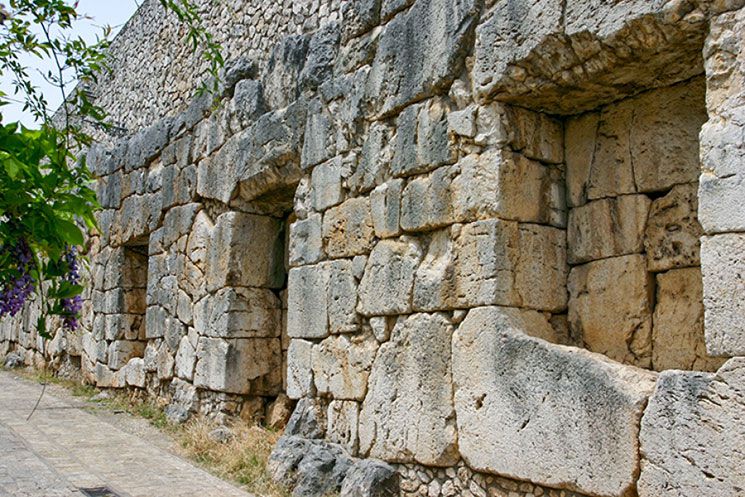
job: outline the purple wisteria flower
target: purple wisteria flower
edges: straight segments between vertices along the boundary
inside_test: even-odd
[[[10,280],[3,282],[0,288],[0,318],[6,315],[15,316],[22,309],[26,301],[35,288],[35,281],[30,274],[32,263],[32,254],[30,248],[25,240],[20,240],[15,246],[10,249],[11,258],[16,261],[16,266],[17,274],[13,276]],[[8,250],[4,246],[2,250]]]
[[[64,312],[63,321],[63,327],[68,330],[73,331],[77,329],[79,325],[78,317],[82,307],[82,299],[79,294],[71,298],[60,299],[61,304]],[[64,257],[68,267],[68,271],[64,278],[65,280],[76,286],[80,282],[79,265],[77,258],[77,251],[76,247],[69,248]]]

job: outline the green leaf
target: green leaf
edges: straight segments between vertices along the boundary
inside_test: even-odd
[[[60,237],[72,246],[82,246],[84,243],[84,236],[80,229],[75,223],[62,219],[57,218],[54,222],[55,224],[55,229]]]

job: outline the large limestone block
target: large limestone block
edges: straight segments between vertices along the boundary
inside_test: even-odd
[[[712,358],[707,354],[704,333],[703,287],[700,267],[671,270],[657,275],[657,293],[653,321],[653,366],[655,370],[676,369],[714,371],[723,364],[724,359]]]
[[[312,347],[312,364],[314,383],[318,393],[329,395],[335,399],[344,400],[363,400],[367,391],[368,378],[378,347],[378,343],[372,335],[338,335],[327,338]]]
[[[287,350],[287,385],[286,392],[289,398],[294,399],[298,399],[312,395],[314,392],[312,364],[312,342],[298,339],[292,339]]]
[[[229,212],[220,216],[216,222],[214,234],[209,247],[206,269],[207,284],[208,290],[215,290],[225,286],[250,286],[272,288],[280,288],[284,282],[283,256],[284,244],[280,220],[267,216],[261,216],[238,212]]]
[[[487,220],[464,225],[457,239],[454,251],[457,256],[454,274],[455,301],[459,307],[472,307],[482,305],[498,305],[521,306],[543,310],[560,311],[566,308],[567,299],[566,290],[567,267],[566,262],[566,239],[563,231],[552,227],[497,220]]]
[[[357,330],[358,325],[356,312],[357,300],[357,283],[354,277],[353,265],[351,260],[339,260],[291,269],[288,284],[288,336],[295,338],[324,338],[330,333],[334,334],[352,332]]]
[[[298,220],[291,224],[290,228],[289,249],[289,262],[290,266],[297,266],[316,263],[324,257],[322,237],[322,218],[321,214],[315,213],[310,213],[306,219]]]
[[[289,271],[288,286],[288,304],[287,329],[289,337],[298,338],[323,338],[328,336],[328,318],[326,289],[326,274],[321,265],[296,267]]]
[[[353,198],[336,207],[327,210],[324,215],[322,231],[324,244],[326,252],[332,258],[367,254],[372,247],[374,232],[369,198]]]
[[[342,175],[343,163],[338,157],[318,165],[313,169],[311,177],[311,192],[314,210],[321,211],[336,205],[343,201]]]
[[[716,356],[726,356],[745,355],[745,289],[742,284],[745,279],[745,234],[734,233],[701,237],[701,267],[703,278],[703,299],[705,311],[704,325],[707,349],[710,354]]]
[[[412,238],[402,237],[401,239],[380,241],[373,250],[367,262],[364,273],[359,286],[359,302],[356,310],[361,314],[366,316],[402,314],[410,312],[415,272],[423,256],[421,247],[417,241]]]
[[[359,443],[358,436],[359,403],[352,401],[343,401],[335,400],[330,402],[327,414],[327,425],[326,432],[328,441],[338,444],[345,448],[350,454],[355,455],[357,452]]]
[[[237,287],[220,289],[216,294],[205,297],[194,306],[194,326],[198,334],[202,336],[229,338],[278,337],[281,331],[281,313],[282,309],[281,300],[271,291],[266,289]]]
[[[418,0],[407,12],[397,16],[385,26],[379,36],[378,47],[371,69],[366,94],[372,99],[377,115],[383,115],[434,94],[438,89],[446,88],[461,71],[464,65],[466,52],[476,23],[479,4],[473,0]]]
[[[450,224],[456,221],[454,200],[452,190],[453,179],[460,173],[457,166],[439,168],[429,175],[415,178],[407,184],[401,195],[401,206],[400,225],[406,231],[424,231]]]
[[[745,362],[741,357],[729,361],[715,374],[678,371],[668,371],[661,374],[654,394],[650,400],[642,421],[640,438],[642,460],[638,491],[640,497],[729,497],[742,494],[745,484],[745,456],[742,449],[745,445],[745,431],[742,420],[745,415]]]
[[[401,230],[400,226],[401,206],[401,196],[403,188],[403,180],[399,179],[394,179],[375,188],[370,194],[372,219],[376,237],[386,238],[400,235]]]
[[[568,280],[569,300],[568,319],[574,336],[578,336],[591,351],[602,353],[615,360],[644,367],[650,367],[652,355],[652,303],[653,279],[646,269],[646,262],[643,255],[630,255],[591,262],[571,269]]]
[[[416,462],[426,465],[451,466],[458,460],[450,359],[451,341],[453,329],[444,314],[414,314],[408,317],[400,318],[392,333],[390,341],[381,345],[369,378],[369,390],[362,407],[359,420],[360,454],[366,457],[373,457],[393,462]]]
[[[486,307],[471,310],[453,336],[453,374],[460,452],[471,468],[513,478],[600,496],[627,496],[633,492],[639,463],[638,446],[639,423],[648,398],[654,387],[656,374],[613,362],[599,355],[577,348],[554,345],[527,335],[536,329],[550,327],[547,320],[515,308]]]
[[[453,181],[451,199],[444,199],[453,203],[454,215],[459,221],[497,217],[505,219],[546,224],[562,227],[566,225],[566,212],[563,179],[560,169],[546,166],[521,154],[502,149],[487,151],[477,156],[473,155],[466,156],[457,163],[461,173]]]
[[[633,164],[634,178],[639,192],[665,191],[675,184],[695,182],[700,174],[699,145],[699,135],[702,126],[707,119],[705,100],[705,79],[701,77],[688,82],[648,92],[631,100],[634,107],[633,123],[630,129],[630,145],[633,155]]]
[[[510,1],[492,2],[493,8],[484,14],[484,19],[476,30],[476,40],[474,52],[474,67],[472,73],[474,88],[479,99],[484,100],[500,92],[500,80],[509,73],[511,62],[524,58],[543,41],[547,36],[562,31],[563,3],[559,0],[532,0],[528,1]]]
[[[390,169],[393,176],[407,176],[431,170],[440,166],[455,162],[455,147],[451,146],[448,130],[448,117],[449,105],[445,100],[437,98],[422,104],[417,104],[406,108],[397,119],[397,130]]]
[[[644,195],[625,195],[618,197],[594,201],[570,210],[567,230],[568,260],[571,265],[594,260],[642,252],[644,248],[644,235],[651,201]]]
[[[197,361],[194,377],[194,385],[206,389],[229,393],[263,395],[275,395],[280,391],[282,383],[282,358],[280,340],[263,338],[243,339],[227,339],[200,337],[197,346]]]
[[[567,203],[569,207],[578,207],[587,202],[587,188],[596,144],[597,132],[600,113],[593,112],[574,117],[567,118],[564,128],[565,132],[565,152],[566,174]]]
[[[647,264],[650,271],[657,272],[675,268],[696,266],[700,264],[700,238],[703,232],[697,218],[697,209],[698,203],[696,183],[676,185],[667,195],[652,202],[647,223],[644,244],[647,255]]]
[[[475,143],[481,146],[494,146],[501,149],[508,147],[514,151],[519,152],[526,157],[547,164],[559,164],[564,162],[564,128],[562,121],[543,113],[534,112],[521,107],[507,105],[501,102],[492,102],[479,107],[475,123],[476,130]]]
[[[706,118],[704,103],[704,81],[699,78],[690,82],[652,91],[604,107],[595,122],[595,114],[570,120],[567,130],[567,162],[569,170],[570,197],[573,203],[581,201],[584,193],[589,200],[630,193],[665,191],[677,184],[695,182],[700,172],[698,134]],[[585,172],[588,158],[591,162],[589,171]]]
[[[131,358],[138,357],[142,357],[145,347],[145,342],[122,340],[112,342],[108,348],[108,367],[113,370],[118,370],[122,368],[128,363]]]

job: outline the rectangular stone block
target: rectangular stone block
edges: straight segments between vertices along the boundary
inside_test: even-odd
[[[360,455],[395,462],[416,462],[426,465],[446,466],[453,465],[459,459],[453,401],[453,385],[451,373],[450,355],[453,327],[444,314],[414,314],[399,319],[393,330],[389,341],[381,345],[369,376],[369,390],[362,405],[359,422]]]
[[[293,338],[325,338],[330,333],[334,334],[352,332],[358,330],[358,322],[355,310],[357,303],[357,283],[354,277],[352,260],[337,260],[299,268],[295,268],[290,271],[288,287],[288,335]]]
[[[266,289],[238,287],[234,288],[225,288],[212,295],[208,295],[194,305],[194,327],[199,336],[205,336],[225,338],[244,338],[279,337],[281,332],[281,302],[272,291]]]
[[[640,438],[642,459],[638,488],[639,497],[671,497],[688,496],[727,497],[741,494],[745,477],[741,448],[745,443],[745,432],[741,421],[745,397],[742,387],[745,381],[745,365],[741,357],[728,361],[716,374],[681,371],[666,371],[660,375],[657,387],[642,418]]]
[[[129,360],[135,357],[142,357],[146,343],[138,341],[115,341],[110,344],[108,348],[108,367],[113,370],[118,370],[125,366]]]
[[[313,206],[315,210],[322,211],[330,207],[337,205],[343,201],[342,174],[343,167],[341,158],[338,157],[318,165],[313,169],[311,177],[311,192]]]
[[[577,264],[600,259],[644,252],[644,235],[651,201],[644,195],[625,195],[623,196],[593,201],[569,211],[567,234],[568,260],[570,264]]]
[[[448,133],[448,122],[449,104],[444,100],[436,98],[423,103],[410,106],[401,113],[398,119],[397,129],[394,145],[394,151],[391,163],[391,173],[395,176],[408,176],[418,173],[429,171],[441,166],[455,162],[456,158],[456,147],[451,145]]]
[[[657,286],[656,303],[653,319],[653,368],[659,371],[670,369],[709,371],[715,371],[724,363],[724,359],[711,357],[707,354],[704,333],[703,287],[700,267],[672,270],[656,275]]]
[[[523,306],[541,310],[560,311],[566,308],[566,242],[563,230],[544,226],[496,220],[488,220],[464,225],[453,250],[458,255],[454,273],[456,294],[455,299],[459,307],[473,307],[483,305],[500,305]]]
[[[312,363],[311,361],[313,343],[305,340],[292,339],[287,350],[287,385],[286,392],[289,398],[296,400],[305,397],[309,397],[315,393],[314,389]]]
[[[200,337],[197,346],[197,361],[194,378],[194,386],[229,393],[263,395],[275,395],[280,391],[282,383],[281,369],[282,365],[282,357],[279,339],[254,338],[250,339],[228,339]]]
[[[318,213],[310,213],[306,219],[298,220],[290,224],[289,247],[289,263],[291,267],[316,263],[324,257],[322,235],[322,216]]]
[[[378,341],[370,334],[363,335],[340,335],[327,338],[312,347],[312,362],[313,378],[316,390],[321,395],[328,395],[335,399],[342,400],[364,400],[367,390],[368,377],[378,348]]]
[[[734,356],[745,355],[745,290],[742,283],[745,279],[745,234],[734,233],[701,237],[701,267],[703,278],[703,298],[705,313],[704,326],[708,353],[714,356]]]
[[[359,287],[359,303],[356,310],[364,316],[404,314],[411,311],[411,302],[415,271],[422,257],[421,247],[414,239],[406,237],[396,240],[385,240],[378,242],[369,257]]]
[[[460,169],[460,173],[452,182],[452,200],[444,199],[452,202],[456,220],[460,221],[480,219],[487,217],[499,217],[504,219],[545,224],[561,227],[566,226],[566,205],[564,189],[563,173],[559,168],[546,166],[521,154],[504,150],[489,150],[479,155],[469,155],[460,160],[457,165]]]
[[[652,202],[646,227],[644,244],[647,255],[647,263],[649,271],[658,272],[676,268],[700,266],[700,237],[704,234],[697,218],[698,201],[697,196],[697,185],[692,183],[675,186],[667,195]]]
[[[652,277],[646,270],[646,263],[644,255],[629,255],[591,262],[571,269],[568,280],[569,300],[568,318],[573,335],[578,336],[589,350],[601,353],[617,361],[649,368],[652,362],[652,316],[653,282]]]
[[[585,350],[556,345],[528,336],[528,331],[537,327],[551,328],[546,319],[541,324],[532,313],[513,308],[486,307],[471,310],[454,334],[452,345],[453,382],[456,386],[454,399],[458,422],[458,446],[463,457],[473,469],[586,494],[619,497],[634,493],[639,463],[639,425],[648,398],[654,389],[656,377],[654,373],[619,364]]]
[[[401,210],[401,198],[403,187],[403,180],[399,179],[394,179],[383,184],[375,188],[370,194],[372,221],[376,236],[380,238],[386,238],[400,235],[401,230],[400,224]]]
[[[227,286],[247,286],[271,288],[280,288],[284,282],[284,243],[281,222],[276,218],[237,212],[228,212],[218,217],[211,242],[208,249],[206,268],[207,289],[214,290]]]
[[[333,258],[367,254],[372,247],[374,232],[369,198],[353,198],[336,207],[331,208],[325,212],[323,220],[323,238],[325,250],[329,257]]]
[[[401,194],[401,204],[400,224],[404,231],[424,231],[450,224],[456,221],[455,208],[452,189],[452,183],[459,173],[459,169],[455,166],[439,168],[429,175],[415,178],[408,183]]]

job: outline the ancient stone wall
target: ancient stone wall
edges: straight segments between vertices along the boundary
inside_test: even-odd
[[[741,238],[745,216],[741,203],[745,9],[739,1],[603,2],[544,0],[373,0],[343,2],[339,22],[331,20],[312,32],[280,38],[268,53],[231,61],[218,108],[203,98],[129,136],[89,151],[89,162],[98,176],[101,234],[92,240],[90,308],[81,337],[60,336],[45,349],[27,325],[34,311],[2,326],[2,351],[79,366],[89,382],[105,387],[142,389],[167,401],[169,417],[178,421],[198,412],[214,416],[259,416],[283,392],[298,405],[272,458],[271,472],[301,493],[354,487],[361,473],[380,476],[396,470],[402,496],[733,496],[745,489],[742,452],[744,403]]]

